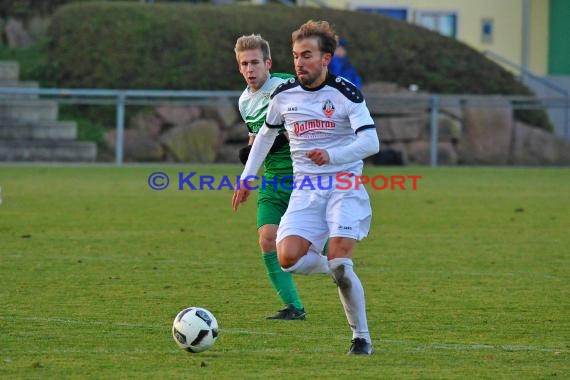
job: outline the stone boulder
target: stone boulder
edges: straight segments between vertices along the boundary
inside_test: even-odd
[[[400,115],[414,115],[430,107],[430,95],[422,92],[410,91],[409,89],[401,87],[394,83],[386,82],[370,82],[363,85],[362,90],[366,103],[370,111],[373,116]]]
[[[519,122],[515,122],[512,152],[512,163],[516,165],[570,165],[570,143],[550,133],[540,129],[531,127]]]
[[[407,157],[410,163],[416,164],[427,165],[431,164],[431,146],[429,141],[417,141],[407,144]],[[458,155],[453,144],[450,142],[438,142],[437,147],[437,161],[438,165],[456,165],[458,162]]]
[[[136,114],[130,119],[129,125],[131,129],[135,129],[139,130],[144,131],[151,137],[157,139],[163,131],[163,120],[154,112],[150,111],[144,111]]]
[[[460,121],[448,115],[444,114],[439,114],[438,119],[438,141],[444,141],[448,142],[450,141],[456,143],[461,139],[462,133],[462,125]],[[428,141],[431,141],[431,121],[430,116],[426,114],[425,117],[425,128],[423,128],[420,139]]]
[[[479,105],[474,101],[472,104],[469,100],[464,104],[463,113],[463,131],[461,139],[457,147],[460,159],[459,162],[463,164],[484,164],[505,165],[509,163],[510,149],[514,121],[512,109],[508,100],[502,97],[495,97],[494,102],[494,106],[485,106]]]
[[[162,123],[171,126],[186,125],[198,119],[202,116],[202,111],[200,107],[196,106],[172,106],[168,105],[166,106],[159,106],[155,108],[155,113],[158,118],[164,122]]]
[[[407,92],[406,90],[400,87],[396,83],[388,82],[383,82],[380,81],[376,82],[370,82],[363,84],[361,91],[365,97],[368,96],[372,96],[378,94],[384,95],[398,93]]]
[[[365,95],[365,100],[368,108],[373,116],[377,116],[396,115],[400,116],[407,115],[416,115],[430,109],[431,105],[431,96],[428,94],[408,93],[406,94],[372,94],[368,96]]]
[[[124,129],[124,136],[123,155],[125,161],[139,162],[144,161],[161,161],[164,156],[164,151],[158,140],[149,135],[146,131],[134,129]],[[104,139],[108,148],[114,152],[116,148],[116,130],[114,129],[104,134]]]
[[[374,121],[378,130],[381,141],[390,142],[400,141],[399,142],[413,141],[419,139],[422,133],[429,121],[426,115],[417,114],[419,115],[400,117],[384,117],[374,118]]]
[[[246,145],[249,139],[248,130],[244,122],[242,122],[233,125],[233,126],[224,130],[224,142],[232,144],[240,144],[240,146]]]
[[[188,124],[174,127],[162,135],[160,139],[168,154],[171,159],[178,162],[214,163],[217,156],[217,151],[221,143],[221,133],[218,124],[215,120],[207,119],[201,119]]]
[[[221,128],[224,129],[229,128],[241,120],[238,109],[236,103],[227,98],[220,98],[213,100],[213,105],[204,107],[204,117],[215,120],[219,123]]]

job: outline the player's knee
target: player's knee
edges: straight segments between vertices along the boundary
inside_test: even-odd
[[[263,226],[258,230],[259,234],[259,244],[262,252],[272,252],[276,250],[276,228],[267,228],[267,226]]]
[[[278,259],[280,264],[282,268],[289,268],[296,264],[301,257],[307,253],[308,246],[306,247],[302,244],[295,240],[291,240],[287,238],[277,244]]]
[[[259,244],[262,251],[263,252],[272,252],[276,250],[276,247],[275,238],[269,238],[261,236],[259,238]]]
[[[296,263],[297,259],[292,255],[291,256],[290,246],[285,243],[282,240],[277,246],[277,251],[278,259],[279,263],[282,268],[288,268],[292,266]]]
[[[330,260],[337,258],[350,258],[352,257],[355,244],[356,241],[353,239],[341,237],[332,237],[329,241],[328,251],[327,256]]]
[[[291,267],[296,264],[299,259],[299,258],[283,252],[279,253],[279,250],[278,253],[278,259],[281,267],[286,269]]]

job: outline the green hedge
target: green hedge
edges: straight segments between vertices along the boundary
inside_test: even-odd
[[[23,20],[26,20],[30,18],[40,16],[40,17],[47,16],[53,13],[55,9],[60,6],[69,3],[94,1],[92,0],[48,0],[50,1],[42,0],[4,0],[0,2],[0,18],[5,19],[12,17]],[[124,2],[127,1],[141,1],[139,0],[119,0]],[[114,0],[106,0],[109,1],[116,1]]]
[[[271,43],[275,71],[292,72],[291,32],[309,19],[327,20],[334,25],[338,33],[350,42],[351,59],[363,77],[364,82],[381,81],[394,82],[406,87],[414,82],[423,90],[440,93],[499,94],[530,95],[530,91],[516,80],[510,73],[464,44],[419,27],[374,14],[315,8],[287,7],[276,5],[263,6],[190,4],[97,3],[87,2],[64,5],[54,15],[48,33],[50,40],[49,55],[52,66],[50,70],[60,87],[83,88],[178,89],[236,90],[243,88],[243,80],[238,73],[233,48],[236,39],[243,34],[259,33]],[[522,118],[536,125],[549,126],[543,112],[524,112]]]
[[[450,93],[508,93],[527,94],[527,90],[502,68],[484,58],[476,51],[460,43],[406,23],[391,20],[379,15],[316,8],[292,8],[280,6],[221,6],[180,4],[81,3],[64,6],[55,13],[48,33],[51,38],[50,58],[59,69],[58,79],[62,86],[75,87],[198,89],[235,89],[243,87],[242,79],[237,74],[233,46],[237,37],[243,34],[260,33],[271,42],[275,67],[279,71],[292,71],[291,44],[291,32],[308,19],[327,19],[351,44],[351,58],[361,73],[365,82],[379,80],[395,82],[405,86],[416,82],[422,89]]]

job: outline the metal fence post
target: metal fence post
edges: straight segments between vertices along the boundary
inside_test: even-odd
[[[431,117],[430,124],[431,144],[430,148],[431,160],[431,166],[436,168],[437,164],[438,142],[438,124],[439,102],[439,96],[433,95],[431,98]]]
[[[120,92],[117,98],[116,121],[116,140],[115,142],[116,146],[116,150],[115,154],[116,156],[116,165],[122,165],[123,161],[124,134],[125,105],[125,101],[126,97],[124,92]]]
[[[564,111],[564,137],[566,141],[570,142],[570,125],[567,124],[570,123],[570,96],[566,96],[566,99]]]

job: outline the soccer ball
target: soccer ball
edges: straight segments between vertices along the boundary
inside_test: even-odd
[[[216,319],[211,312],[203,308],[197,307],[189,307],[179,312],[175,318],[173,323],[172,332],[173,337],[178,346],[192,353],[197,353],[205,351],[211,348],[217,339],[218,333],[218,324]]]

